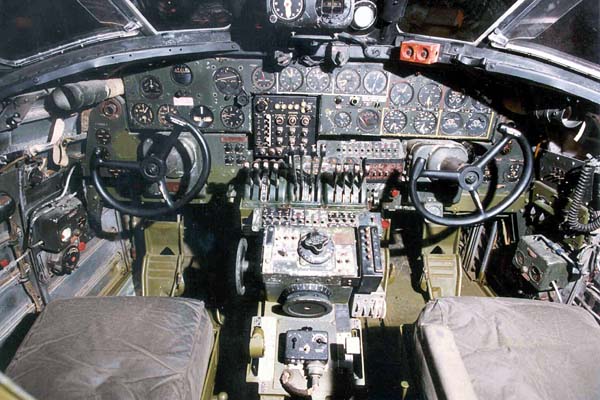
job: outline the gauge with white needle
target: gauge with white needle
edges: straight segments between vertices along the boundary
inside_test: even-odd
[[[272,0],[272,10],[274,15],[279,19],[286,21],[292,21],[298,19],[302,15],[304,8],[304,0]]]

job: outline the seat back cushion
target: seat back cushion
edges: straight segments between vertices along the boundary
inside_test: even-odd
[[[40,315],[25,338],[7,369],[6,374],[32,395],[40,400],[101,399],[200,399],[214,342],[213,326],[202,302],[180,298],[126,297],[87,297],[52,301]]]
[[[415,331],[418,350],[426,345],[422,328],[428,325],[441,325],[449,328],[478,398],[489,400],[558,399],[563,400],[600,399],[600,328],[594,318],[581,307],[531,300],[504,298],[453,297],[438,299],[429,303],[419,317]],[[426,359],[436,355],[417,351],[423,359],[416,364],[426,364],[430,371],[421,370],[430,381],[435,372],[430,370],[435,363]]]

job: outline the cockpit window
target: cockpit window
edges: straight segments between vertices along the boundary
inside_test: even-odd
[[[485,32],[517,2],[513,0],[480,0],[476,1],[470,0],[409,0],[404,17],[398,24],[398,29],[403,32],[472,42],[479,38]]]
[[[0,0],[0,31],[4,34],[0,44],[0,58],[7,60],[18,60],[85,38],[97,35],[121,32],[129,21],[113,6],[110,0],[62,0],[58,1],[38,0]]]
[[[186,30],[209,29],[214,29],[225,28],[231,24],[231,14],[230,9],[224,1],[214,0],[134,0],[133,2],[138,8],[149,22],[159,31]]]
[[[555,0],[541,2],[515,27],[505,34],[508,40],[530,40],[533,44],[543,45],[593,63],[600,64],[600,4],[597,0],[569,1],[559,1]]]

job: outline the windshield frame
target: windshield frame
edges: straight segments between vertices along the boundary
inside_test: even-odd
[[[512,20],[498,26],[493,32],[489,34],[488,38],[492,47],[516,53],[543,60],[587,76],[600,81],[600,65],[590,61],[542,44],[534,43],[529,41],[540,35],[571,12],[573,8],[580,4],[583,0],[566,0],[562,7],[569,8],[559,17],[554,21],[538,32],[536,36],[528,39],[519,37],[511,38],[511,34],[518,30],[522,27],[521,23],[528,20],[536,10],[534,8],[550,0],[530,0],[525,9],[517,13]]]
[[[179,29],[157,30],[144,15],[140,9],[136,7],[132,0],[112,0],[111,2],[107,2],[106,6],[110,7],[114,6],[128,22],[124,27],[122,31],[116,31],[93,34],[81,38],[19,59],[7,59],[0,57],[0,65],[15,68],[35,63],[51,56],[97,43],[111,40],[137,36],[137,35],[150,36],[161,35],[194,33],[199,32],[211,32],[228,31],[231,27],[231,23],[223,27],[188,29]],[[88,12],[93,14],[89,9]]]

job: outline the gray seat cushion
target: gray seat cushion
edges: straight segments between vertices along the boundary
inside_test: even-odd
[[[420,315],[415,332],[417,355],[417,362],[420,366],[423,388],[428,398],[457,398],[445,392],[444,386],[452,388],[453,384],[446,385],[448,379],[452,379],[453,371],[444,371],[444,359],[454,360],[452,348],[456,349],[461,359],[477,398],[488,400],[556,399],[565,400],[600,399],[600,328],[594,318],[582,308],[540,301],[505,298],[493,298],[462,297],[458,298],[443,298],[430,302]],[[438,346],[445,341],[444,332],[450,332],[456,346]],[[455,364],[453,368],[460,373],[462,367]]]
[[[202,302],[179,298],[125,297],[112,297],[92,298],[88,297],[53,301],[42,312],[25,338],[7,369],[6,374],[33,396],[41,400],[100,399],[200,399],[214,342],[214,337],[212,324]]]

